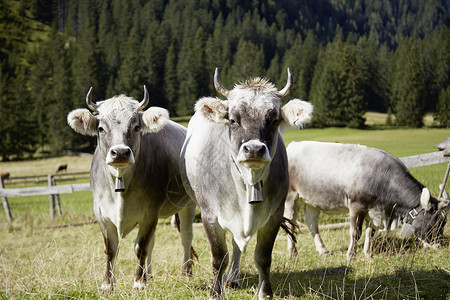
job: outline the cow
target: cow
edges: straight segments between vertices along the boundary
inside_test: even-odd
[[[306,141],[290,143],[287,148],[289,167],[290,184],[285,206],[284,216],[293,222],[297,220],[298,207],[301,202],[305,203],[306,209],[305,219],[308,227],[314,239],[316,250],[321,255],[326,254],[327,250],[319,234],[318,227],[318,219],[321,211],[330,212],[343,212],[348,211],[350,216],[350,243],[347,253],[347,260],[351,261],[355,258],[357,242],[361,236],[363,221],[366,220],[366,234],[364,252],[366,258],[371,258],[371,239],[376,229],[389,231],[403,224],[405,232],[415,233],[425,246],[436,245],[442,236],[446,220],[446,212],[449,206],[448,202],[438,200],[430,196],[430,191],[414,178],[408,171],[404,164],[397,158],[385,151],[360,145]],[[293,243],[288,240],[288,250],[291,256],[297,256],[297,251]]]
[[[283,218],[284,204],[289,182],[287,160],[285,147],[279,128],[282,123],[295,127],[300,127],[311,117],[312,105],[298,99],[292,100],[282,107],[282,98],[288,95],[292,86],[292,76],[288,68],[288,78],[286,86],[280,91],[266,79],[257,77],[236,85],[232,90],[227,90],[220,81],[217,67],[214,76],[214,88],[227,99],[223,101],[218,98],[204,97],[198,100],[195,105],[195,112],[188,125],[188,132],[181,154],[180,167],[187,192],[196,200],[201,210],[202,221],[211,249],[214,278],[210,294],[211,299],[222,298],[224,294],[223,286],[224,274],[229,261],[229,257],[225,237],[227,230],[233,234],[233,246],[232,263],[226,279],[233,287],[239,284],[239,265],[241,253],[253,235],[257,234],[257,242],[255,250],[255,262],[259,275],[259,299],[272,298],[273,294],[270,281],[271,254],[276,236]]]
[[[87,106],[94,112],[92,113],[87,109],[76,109],[68,114],[68,123],[76,132],[86,135],[97,136],[97,143],[90,171],[90,185],[94,200],[94,211],[104,239],[107,262],[102,287],[103,292],[112,292],[115,279],[114,265],[118,251],[119,239],[124,237],[138,225],[139,228],[134,248],[138,263],[134,285],[135,290],[146,287],[147,276],[151,275],[151,255],[155,239],[155,230],[159,218],[166,218],[178,212],[181,224],[181,238],[184,251],[182,270],[183,274],[192,275],[192,262],[190,258],[192,238],[192,227],[195,211],[195,204],[186,194],[181,179],[179,169],[179,155],[187,132],[184,127],[170,120],[167,109],[152,107],[144,111],[149,101],[148,91],[144,85],[144,99],[140,102],[124,95],[115,96],[107,100],[95,103],[91,101],[91,88],[86,97]]]
[[[56,171],[56,173],[66,170],[64,171],[67,171],[67,164],[62,164],[61,166],[60,164]]]
[[[10,173],[8,172],[4,172],[6,173],[1,173],[0,176],[1,178],[6,180],[10,178]]]

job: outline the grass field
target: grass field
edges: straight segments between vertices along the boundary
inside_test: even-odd
[[[48,196],[13,198],[9,199],[14,221],[13,225],[7,225],[4,213],[0,213],[0,298],[7,299],[206,299],[212,278],[209,247],[202,227],[196,223],[194,230],[194,246],[199,256],[199,260],[194,267],[194,277],[189,279],[181,276],[181,261],[182,253],[177,232],[170,225],[170,220],[161,220],[158,225],[155,249],[153,255],[153,277],[147,289],[138,292],[132,289],[136,260],[132,250],[136,229],[122,240],[117,266],[117,286],[113,295],[102,295],[99,291],[105,263],[102,238],[97,224],[59,228],[60,225],[93,221],[92,197],[88,191],[61,195],[63,217],[49,221]],[[285,234],[280,233],[274,248],[271,272],[274,292],[276,299],[450,299],[450,225],[446,224],[445,241],[440,249],[423,249],[415,241],[399,239],[395,233],[387,235],[377,232],[374,244],[375,254],[372,260],[364,260],[360,243],[357,260],[351,264],[346,263],[345,255],[349,240],[348,229],[322,231],[322,237],[332,255],[320,258],[315,252],[312,237],[305,231],[298,235],[299,258],[292,259],[287,256]],[[434,145],[450,135],[450,129],[398,129],[358,130],[330,128],[289,131],[284,134],[286,144],[293,140],[314,140],[363,144],[384,149],[399,157],[435,151]],[[90,166],[90,158],[61,157],[48,160],[0,163],[0,172],[11,172],[12,176],[53,173],[59,164],[69,163],[69,171],[88,171]],[[227,289],[226,299],[256,299],[258,277],[253,261],[253,251],[256,238],[252,240],[242,258],[241,269],[242,286],[235,290]],[[412,174],[431,189],[433,195],[437,194],[437,185],[442,182],[446,164],[411,169]],[[322,222],[328,222],[327,217],[323,215]],[[55,229],[45,229],[54,225]]]

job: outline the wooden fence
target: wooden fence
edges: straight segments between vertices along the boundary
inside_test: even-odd
[[[0,197],[2,197],[3,205],[8,222],[12,222],[12,218],[7,197],[16,197],[40,195],[49,195],[50,216],[53,220],[55,212],[55,202],[57,207],[59,215],[61,215],[61,209],[59,201],[59,194],[90,190],[89,183],[63,185],[57,186],[55,180],[62,181],[81,179],[84,176],[88,178],[87,172],[80,172],[78,173],[61,173],[54,175],[46,175],[19,177],[7,179],[9,184],[16,181],[29,182],[26,180],[35,180],[32,182],[45,182],[44,177],[48,183],[49,186],[24,188],[4,188],[4,183],[3,178],[0,178]],[[448,162],[448,166],[444,178],[443,184],[440,185],[440,191],[438,199],[445,193],[445,188],[448,178],[450,170],[450,149],[442,151],[400,158],[400,159],[408,168],[424,166],[435,164]]]
[[[4,188],[5,182],[3,178],[0,178],[0,196],[2,199],[4,209],[8,223],[12,223],[12,215],[10,211],[9,203],[7,197],[17,197],[43,195],[49,195],[49,201],[50,215],[51,219],[54,219],[55,213],[55,206],[60,217],[62,215],[59,194],[63,194],[81,191],[85,191],[90,190],[90,184],[88,183],[62,185],[56,186],[56,180],[61,181],[76,180],[90,177],[86,176],[87,172],[81,172],[77,173],[71,173],[52,175],[46,175],[46,180],[49,186],[22,188]],[[39,179],[45,176],[43,175],[38,176],[16,177],[26,182],[31,178],[38,178],[40,183],[44,181]],[[9,178],[8,181],[15,180],[15,178]],[[85,177],[79,177],[79,175],[83,175]]]
[[[30,184],[39,184],[43,183],[48,182],[48,175],[36,175],[32,176],[24,176],[10,177],[4,180],[4,184],[10,185],[14,185],[23,184],[23,185]],[[89,178],[89,172],[73,172],[71,173],[63,172],[51,175],[59,182],[63,181],[88,180]]]

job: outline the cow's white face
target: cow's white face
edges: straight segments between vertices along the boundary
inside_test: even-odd
[[[148,103],[140,103],[132,98],[121,95],[98,103],[94,107],[97,113],[93,115],[88,109],[77,109],[69,113],[68,118],[68,123],[75,131],[85,135],[98,136],[98,149],[112,175],[119,177],[123,176],[135,162],[135,157],[139,156],[141,135],[150,132],[157,132],[163,128],[169,118],[168,111],[154,106],[143,113],[140,108]]]
[[[298,100],[293,100],[281,108],[281,98],[286,95],[280,94],[273,84],[264,79],[255,78],[238,85],[232,90],[224,92],[228,101],[208,97],[200,99],[196,104],[196,111],[200,112],[204,117],[211,121],[228,125],[232,157],[244,180],[247,185],[254,185],[264,180],[268,173],[271,161],[276,152],[280,124],[284,122],[293,126],[301,126],[305,122],[310,119],[312,111],[312,105],[306,102]],[[219,91],[225,89],[221,87]]]

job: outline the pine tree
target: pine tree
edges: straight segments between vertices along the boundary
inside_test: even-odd
[[[356,52],[356,47],[348,43],[343,49],[342,64],[342,71],[339,77],[339,95],[341,98],[341,106],[344,113],[344,120],[342,120],[348,127],[355,128],[363,128],[365,120],[363,116],[366,111],[366,103],[365,101],[363,76],[361,67],[358,63]]]
[[[398,93],[398,98],[395,104],[395,114],[398,125],[404,126],[421,127],[423,124],[423,118],[425,114],[425,106],[424,97],[426,85],[423,75],[423,63],[420,57],[417,40],[412,38],[411,44],[406,54],[405,61],[405,65],[401,66],[404,70],[403,74],[397,78],[399,86]]]
[[[176,73],[176,59],[174,51],[174,47],[172,44],[168,49],[167,53],[164,70],[164,95],[168,102],[168,109],[171,115],[176,115],[176,105],[178,98],[178,85]]]
[[[233,63],[230,69],[229,77],[235,79],[235,83],[238,80],[244,80],[250,77],[258,77],[256,76],[265,77],[264,66],[264,55],[261,49],[257,46],[250,42],[241,39],[238,44],[236,52],[234,56]]]
[[[345,74],[342,65],[343,49],[342,32],[337,35],[332,43],[328,44],[325,50],[319,54],[318,61],[315,70],[311,88],[310,99],[314,106],[313,125],[318,127],[329,126],[346,126],[345,107],[342,98],[343,85],[346,82],[341,82],[341,76]]]
[[[441,91],[436,109],[436,119],[440,122],[440,126],[446,128],[450,127],[450,86],[449,86],[444,90],[443,88]]]
[[[299,96],[303,99],[308,100],[312,81],[314,73],[314,69],[317,62],[317,58],[319,49],[319,46],[317,38],[312,30],[310,30],[307,35],[302,45],[301,54],[301,68],[300,73],[298,79],[299,92]]]

